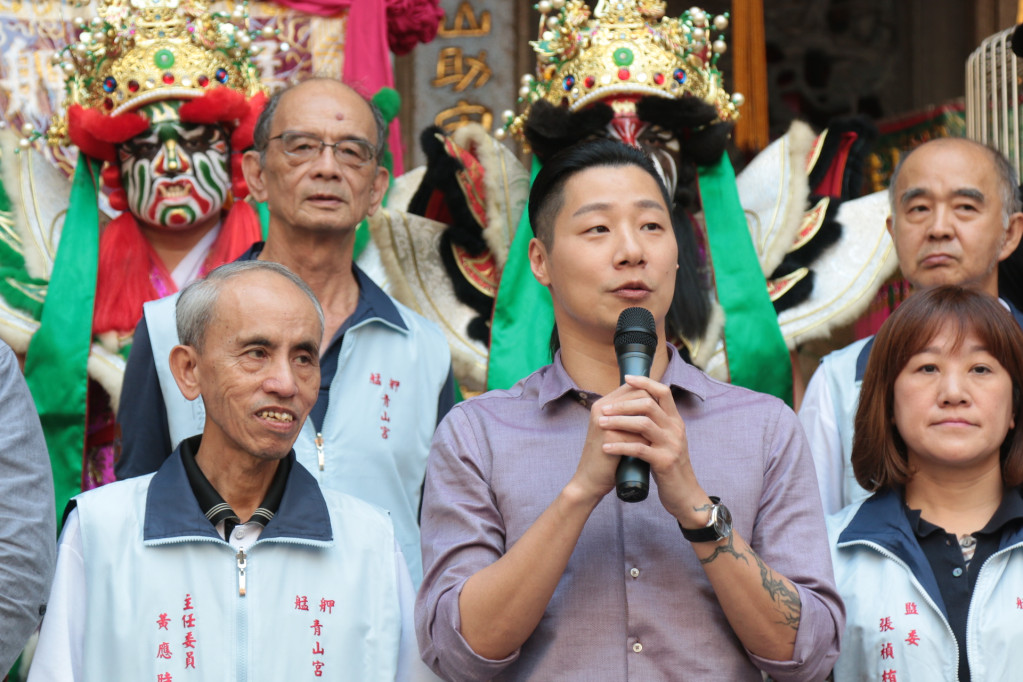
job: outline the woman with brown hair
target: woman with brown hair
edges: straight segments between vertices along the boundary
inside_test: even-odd
[[[837,585],[847,607],[847,622],[835,675],[837,681],[856,679],[901,682],[916,680],[1003,680],[1017,678],[1023,660],[1023,518],[1023,435],[1014,427],[1023,420],[1023,332],[998,299],[960,287],[941,287],[914,294],[887,320],[878,333],[865,374],[855,422],[852,463],[857,482],[875,494],[828,519]]]

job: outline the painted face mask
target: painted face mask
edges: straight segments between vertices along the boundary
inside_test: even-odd
[[[230,187],[229,162],[230,151],[227,134],[221,126],[180,122],[177,112],[180,101],[162,101],[144,106],[141,111],[152,121],[148,130],[118,146],[122,182],[127,194],[128,208],[141,224],[157,229],[187,230],[220,215]]]

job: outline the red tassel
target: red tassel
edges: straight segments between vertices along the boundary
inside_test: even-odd
[[[130,213],[123,213],[108,224],[100,238],[98,269],[93,330],[95,334],[113,331],[123,334],[131,333],[141,318],[143,303],[157,298],[157,293],[150,280],[151,259],[156,255]]]
[[[241,117],[238,126],[231,135],[231,148],[240,152],[249,149],[253,144],[253,136],[255,125],[268,100],[265,94],[261,92],[255,95],[249,100],[247,113]]]
[[[248,112],[248,105],[243,94],[228,87],[216,87],[206,92],[201,96],[184,103],[177,111],[181,121],[202,124],[229,123],[242,118]]]
[[[125,211],[128,207],[128,203],[126,191],[123,188],[119,187],[110,193],[108,200],[112,209],[116,211]]]
[[[262,240],[262,232],[260,222],[257,214],[250,204],[244,201],[236,201],[228,212],[216,241],[214,243],[206,260],[204,274],[218,266],[235,260],[256,242]]]
[[[120,169],[117,164],[108,162],[102,167],[101,176],[104,186],[111,189],[116,189],[121,187]]]
[[[242,161],[243,153],[235,152],[231,154],[231,179],[232,184],[231,188],[235,199],[240,200],[246,198],[249,194],[249,189],[245,180],[242,168]]]

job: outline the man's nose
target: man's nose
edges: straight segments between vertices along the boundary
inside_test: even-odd
[[[263,381],[263,387],[266,392],[285,397],[293,396],[298,391],[298,382],[293,368],[289,358],[274,359],[267,368],[267,373]]]
[[[334,146],[323,145],[320,150],[319,154],[314,157],[310,162],[316,175],[329,177],[340,177],[342,174],[342,164],[335,155]]]
[[[645,262],[645,251],[638,230],[627,228],[618,231],[615,259],[617,263],[624,265],[632,265]]]
[[[930,238],[939,239],[947,238],[955,234],[955,218],[953,210],[949,207],[942,205],[937,205],[934,210],[930,221],[927,227],[927,233]]]

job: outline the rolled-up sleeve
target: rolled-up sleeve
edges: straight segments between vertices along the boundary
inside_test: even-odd
[[[491,679],[517,658],[518,651],[504,659],[495,661],[478,656],[460,634],[459,595],[466,580],[480,570],[498,560],[505,552],[505,529],[488,484],[490,452],[485,452],[476,438],[469,420],[461,406],[455,406],[439,426],[432,443],[425,483],[422,523],[422,540],[424,580],[418,594],[415,611],[416,631],[423,660],[436,672],[446,679],[454,681]]]
[[[817,681],[826,678],[837,658],[845,620],[844,607],[836,589],[827,535],[812,459],[799,422],[787,407],[781,406],[773,433],[767,440],[766,466],[761,504],[750,545],[768,565],[796,585],[801,603],[801,612],[792,661],[772,661],[747,653],[759,668],[778,681]]]

